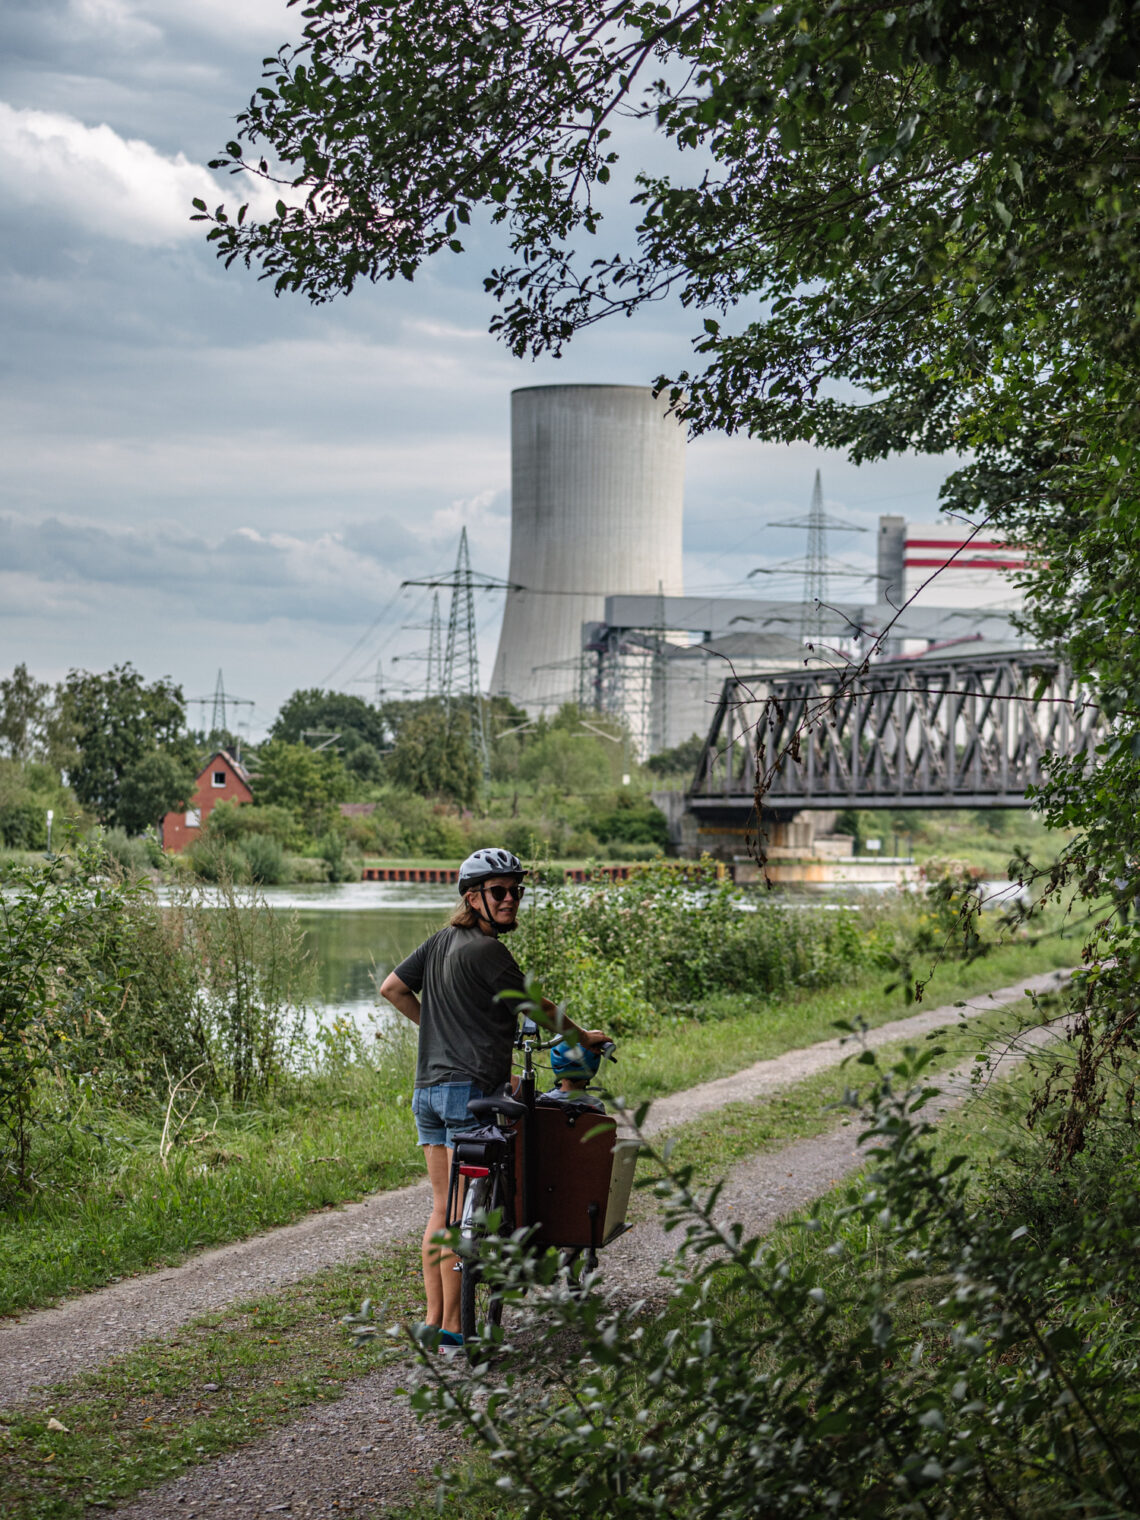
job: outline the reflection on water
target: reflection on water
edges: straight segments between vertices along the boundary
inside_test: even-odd
[[[269,889],[264,895],[273,906],[294,910],[305,935],[306,945],[315,960],[315,996],[323,1017],[350,1017],[359,1027],[368,1028],[397,1015],[379,998],[378,987],[388,972],[445,922],[456,900],[454,888],[408,884],[361,882],[326,886]]]
[[[386,1018],[394,1012],[379,999],[378,986],[388,972],[446,921],[446,910],[417,908],[349,909],[333,912],[305,908],[297,911],[308,948],[316,960],[315,996],[326,1016],[350,1013],[357,1023],[367,1024],[376,1017]]]
[[[445,923],[457,900],[456,888],[435,884],[366,882],[262,887],[263,898],[275,909],[295,912],[316,965],[314,992],[320,1020],[348,1017],[365,1031],[399,1015],[379,998],[378,986],[386,974],[428,936]],[[216,894],[212,888],[201,889],[206,903]]]

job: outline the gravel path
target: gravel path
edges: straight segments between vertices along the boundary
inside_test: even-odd
[[[415,1486],[437,1461],[455,1460],[462,1451],[462,1438],[416,1422],[395,1390],[407,1383],[408,1368],[386,1367],[356,1383],[336,1404],[324,1405],[256,1444],[228,1454],[114,1510],[114,1520],[168,1520],[172,1517],[217,1517],[239,1514],[243,1520],[268,1520],[279,1514],[312,1517],[374,1517],[408,1500]],[[725,1216],[754,1232],[763,1230],[832,1187],[861,1164],[854,1125],[752,1159],[733,1169],[720,1202]],[[678,1239],[647,1218],[605,1250],[605,1284],[632,1298],[652,1294],[658,1267],[673,1256]]]
[[[361,1202],[307,1216],[298,1223],[197,1255],[181,1266],[132,1278],[0,1326],[0,1385],[6,1402],[17,1403],[39,1386],[63,1381],[172,1330],[201,1314],[216,1311],[342,1262],[357,1260],[421,1233],[431,1197],[426,1183],[369,1196]],[[844,1059],[852,1047],[835,1038],[761,1062],[739,1073],[656,1101],[645,1129],[651,1134],[737,1101],[753,1099],[787,1087]],[[962,1018],[1058,985],[1064,973],[1046,973],[973,1000],[966,1009],[948,1005],[887,1023],[866,1034],[867,1043],[875,1046],[957,1023]],[[777,1177],[784,1170],[803,1180],[783,1196],[775,1195],[783,1212],[829,1187],[828,1143],[843,1144],[841,1134],[790,1148],[786,1165],[771,1153],[756,1163],[763,1175]],[[626,1253],[642,1253],[640,1228],[606,1253],[615,1270]],[[825,1146],[817,1163],[812,1146]]]
[[[840,1063],[853,1050],[850,1039],[835,1038],[785,1053],[776,1058],[757,1063],[726,1078],[708,1082],[656,1101],[643,1129],[650,1135],[734,1102],[754,1100],[800,1082],[815,1073]],[[1070,976],[1068,972],[1047,972],[969,1000],[966,1006],[947,1005],[896,1019],[865,1032],[861,1043],[874,1049],[900,1039],[918,1037],[1022,999],[1028,992],[1041,993],[1058,988]]]

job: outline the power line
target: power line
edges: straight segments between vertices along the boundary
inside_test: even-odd
[[[365,631],[342,657],[323,678],[319,684],[322,688],[326,686],[361,647],[393,608],[407,583],[402,583],[378,615],[374,618]]]

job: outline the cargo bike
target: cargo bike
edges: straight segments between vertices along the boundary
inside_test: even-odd
[[[484,1279],[485,1243],[492,1231],[502,1239],[524,1229],[527,1247],[539,1252],[555,1247],[573,1275],[596,1268],[598,1251],[630,1228],[626,1219],[638,1148],[638,1141],[619,1136],[615,1118],[574,1102],[544,1103],[537,1094],[534,1055],[558,1043],[560,1034],[543,1041],[533,1020],[524,1018],[515,1044],[523,1051],[523,1072],[514,1093],[470,1100],[468,1110],[482,1125],[457,1137],[452,1159],[447,1210],[448,1228],[459,1236],[456,1267],[461,1273],[461,1327],[465,1342],[477,1344],[486,1331],[501,1322],[503,1296]],[[614,1059],[611,1043],[601,1053]]]

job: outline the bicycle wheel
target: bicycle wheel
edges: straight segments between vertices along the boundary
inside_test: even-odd
[[[485,1331],[501,1323],[503,1303],[501,1293],[484,1279],[481,1245],[489,1233],[486,1223],[475,1217],[480,1212],[500,1212],[499,1232],[507,1235],[512,1228],[503,1197],[502,1180],[497,1174],[485,1179],[480,1179],[469,1188],[465,1201],[461,1228],[464,1245],[464,1254],[461,1261],[461,1328],[466,1342],[472,1347]]]

